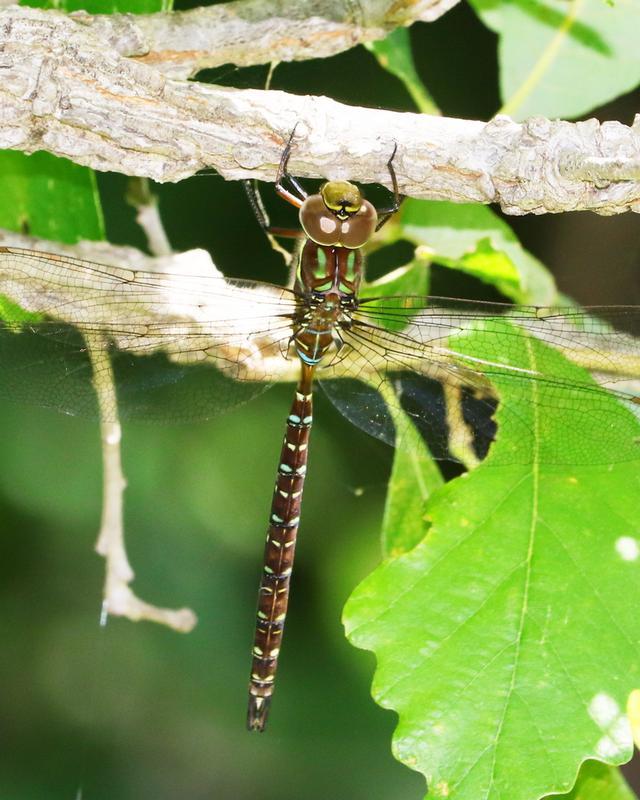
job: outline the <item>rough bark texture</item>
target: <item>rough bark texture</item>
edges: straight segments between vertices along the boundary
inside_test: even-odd
[[[75,14],[75,19],[90,27],[122,56],[134,56],[171,77],[186,79],[202,69],[227,64],[242,66],[331,56],[361,43],[383,38],[397,26],[407,26],[416,21],[434,21],[460,0],[312,0],[237,0],[220,5],[187,11],[139,15],[125,14],[103,15]]]
[[[345,106],[323,97],[296,96],[274,91],[238,90],[172,80],[141,61],[122,57],[90,28],[60,14],[25,8],[0,9],[0,147],[32,152],[41,148],[100,170],[112,170],[162,181],[177,181],[211,166],[227,179],[255,178],[273,181],[284,142],[297,124],[290,168],[292,174],[390,184],[386,164],[396,141],[399,148],[394,162],[401,191],[413,197],[499,204],[508,214],[541,213],[589,209],[605,215],[640,209],[640,117],[630,127],[617,122],[568,122],[533,119],[521,124],[501,116],[488,123]]]

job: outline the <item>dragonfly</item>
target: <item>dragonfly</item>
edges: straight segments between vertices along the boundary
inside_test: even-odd
[[[494,416],[498,407],[528,440],[536,433],[501,398],[497,384],[509,386],[509,395],[531,403],[533,386],[541,414],[572,410],[576,422],[567,425],[562,448],[541,447],[540,459],[559,464],[606,463],[639,458],[635,422],[640,404],[633,380],[640,371],[638,340],[640,309],[632,306],[577,308],[527,306],[408,295],[371,297],[364,289],[364,247],[401,204],[393,162],[396,149],[387,163],[393,189],[393,205],[379,212],[352,182],[329,180],[311,195],[287,172],[293,133],[283,151],[274,186],[278,195],[298,209],[301,230],[294,285],[282,287],[193,270],[165,273],[99,264],[77,258],[15,247],[0,247],[0,396],[57,408],[68,413],[98,414],[95,388],[103,362],[88,357],[97,351],[107,355],[118,392],[111,408],[103,402],[98,411],[103,418],[159,420],[204,419],[248,400],[278,381],[294,384],[269,515],[250,673],[247,728],[263,732],[269,716],[284,629],[307,469],[316,380],[344,415],[372,435],[392,443],[401,438],[403,425],[416,425],[436,457],[457,460],[470,467],[487,454],[499,433]],[[569,379],[555,357],[540,356],[535,365],[518,363],[516,354],[532,339],[584,368],[584,379]],[[489,356],[465,349],[466,338],[478,330],[491,346]],[[505,457],[514,461],[531,457],[514,449]],[[611,412],[610,395],[624,408],[622,415]],[[266,229],[269,224],[256,202],[258,217]]]

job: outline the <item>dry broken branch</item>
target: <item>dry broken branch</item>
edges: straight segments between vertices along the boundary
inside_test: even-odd
[[[109,357],[98,333],[85,336],[93,371],[93,381],[101,417],[100,426],[103,461],[103,494],[101,524],[95,550],[106,560],[106,570],[103,598],[103,615],[123,616],[133,621],[147,620],[163,624],[179,632],[190,633],[198,619],[190,608],[173,609],[162,608],[146,602],[137,596],[130,585],[135,577],[126,553],[124,531],[123,498],[126,482],[122,470],[120,444],[122,439],[121,425],[118,419],[108,419],[110,409],[115,407],[116,393],[114,376]]]
[[[90,27],[122,56],[133,57],[173,78],[186,80],[202,69],[227,64],[246,66],[277,61],[291,61],[330,56],[365,42],[381,39],[397,26],[407,26],[416,21],[433,21],[457,4],[458,0],[360,0],[356,3],[343,0],[237,0],[223,4],[181,12],[170,12],[145,15],[121,14],[105,15],[73,14],[74,19]]]
[[[640,117],[630,127],[617,122],[568,122],[533,119],[521,124],[501,116],[488,123],[344,106],[326,98],[293,96],[282,92],[244,91],[170,80],[156,70],[112,51],[89,29],[64,16],[26,8],[0,9],[0,147],[32,152],[41,148],[100,170],[113,170],[163,181],[176,181],[211,166],[228,179],[255,178],[273,181],[284,142],[297,123],[296,140],[289,167],[294,174],[312,177],[346,177],[364,183],[389,181],[385,165],[395,142],[399,143],[395,164],[401,191],[412,197],[499,204],[510,214],[592,210],[605,215],[640,209]]]
[[[105,342],[99,333],[86,334],[85,340],[92,368],[94,386],[98,403],[103,463],[103,490],[101,524],[95,550],[106,560],[106,571],[103,596],[103,620],[110,615],[123,616],[133,621],[145,620],[160,623],[180,632],[190,632],[196,623],[196,614],[189,608],[175,609],[163,608],[149,603],[138,597],[131,586],[135,576],[126,552],[124,518],[124,494],[127,484],[122,467],[121,451],[122,429],[117,410],[115,378]],[[172,252],[159,216],[157,204],[145,180],[141,179],[132,186],[137,192],[133,199],[138,209],[137,220],[145,232],[152,254],[161,257],[171,256]],[[116,409],[113,418],[109,418],[111,409]]]
[[[99,416],[103,462],[103,488],[101,521],[96,550],[105,560],[105,578],[103,598],[103,619],[109,615],[122,616],[134,621],[145,620],[157,622],[180,632],[189,632],[197,622],[194,612],[189,608],[174,609],[158,607],[139,598],[131,587],[134,577],[126,552],[124,531],[123,498],[126,482],[122,469],[120,451],[122,432],[118,416],[113,372],[105,344],[99,331],[84,332],[85,340],[91,363]],[[102,263],[163,272],[185,268],[185,263],[192,259],[200,265],[207,262],[207,256],[201,251],[194,251],[190,254],[153,258],[133,248],[112,246],[105,242],[82,242],[74,246],[63,245],[7,231],[0,230],[0,246],[14,246],[83,257]],[[3,274],[5,290],[13,280],[9,275]]]

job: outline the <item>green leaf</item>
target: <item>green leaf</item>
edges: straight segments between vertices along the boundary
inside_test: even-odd
[[[422,113],[431,114],[440,114],[439,110],[420,78],[416,69],[411,48],[410,36],[408,28],[400,27],[391,32],[385,39],[366,43],[366,47],[374,54],[381,67],[397,77],[404,85],[417,107]]]
[[[410,550],[425,537],[425,510],[426,502],[434,491],[442,486],[443,480],[436,464],[416,431],[414,434],[416,441],[412,441],[408,432],[415,429],[408,425],[403,428],[405,434],[399,437],[395,451],[391,477],[386,499],[382,529],[382,538],[383,552],[388,556],[397,556]]]
[[[533,115],[568,118],[578,116],[634,88],[640,81],[640,61],[637,44],[638,24],[640,17],[640,0],[631,0],[611,6],[601,0],[519,0],[497,4],[494,0],[472,0],[472,5],[484,23],[499,36],[499,56],[501,95],[504,103],[502,112],[521,120]]]
[[[409,295],[427,295],[429,282],[428,262],[418,259],[389,273],[376,280],[365,284],[358,295],[362,298],[382,296]]]
[[[23,323],[35,322],[39,321],[43,318],[41,314],[25,311],[18,305],[2,295],[0,295],[0,319],[15,325]]]
[[[104,239],[104,228],[94,176],[90,170],[43,152],[39,152],[29,156],[15,151],[1,151],[0,156],[0,174],[2,178],[2,191],[0,195],[0,227],[29,233],[45,238],[68,243],[74,243],[81,239]]]
[[[605,463],[609,452],[634,453],[640,425],[636,417],[603,391],[582,391],[579,404],[571,391],[492,370],[492,378],[503,401],[496,414],[500,432],[486,460],[476,469],[444,486],[428,502],[429,535],[409,553],[383,563],[355,590],[344,611],[345,626],[353,645],[375,651],[378,664],[372,692],[378,703],[399,713],[393,748],[397,758],[426,776],[432,798],[447,797],[453,800],[524,800],[571,790],[581,761],[591,757],[615,765],[629,760],[633,746],[625,708],[630,692],[640,685],[640,547],[640,476],[637,462]],[[566,381],[589,381],[588,373],[563,361],[562,356],[535,339],[513,336],[508,348],[513,363],[535,371],[541,365]],[[475,358],[497,359],[504,338],[489,339],[480,332],[454,340],[455,349]],[[568,429],[580,447],[580,464],[571,466],[572,451],[566,449]],[[558,466],[564,452],[568,465]]]
[[[443,479],[437,466],[418,432],[398,405],[395,397],[387,396],[392,391],[384,384],[379,389],[388,402],[388,408],[394,422],[397,437],[392,472],[386,498],[382,529],[382,537],[383,551],[386,556],[397,556],[410,550],[425,537],[425,506],[431,494],[443,485]]]
[[[385,395],[392,390],[383,383],[378,389],[387,398],[389,412],[395,425],[397,438],[391,475],[387,493],[381,535],[383,552],[387,555],[398,555],[414,547],[424,536],[424,516],[425,504],[432,492],[444,484],[440,472],[422,439],[399,406],[395,397]],[[364,286],[360,294],[361,298],[381,296],[384,309],[389,310],[390,303],[387,297],[424,296],[428,294],[429,275],[428,264],[419,259]],[[381,326],[392,329],[405,327],[402,320],[395,327],[385,312],[377,321]],[[375,303],[370,303],[370,310],[375,309]]]
[[[371,298],[380,298],[380,304],[385,312],[376,319],[377,324],[390,330],[401,330],[405,325],[404,317],[395,320],[387,313],[390,308],[396,306],[404,309],[406,304],[404,298],[408,296],[424,296],[428,294],[429,277],[428,264],[419,258],[409,264],[399,268],[370,283],[363,284],[359,293],[359,299],[364,300]],[[373,300],[367,303],[367,311],[374,312],[378,303]]]
[[[589,760],[582,765],[575,787],[569,794],[559,796],[553,795],[554,800],[591,800],[636,800],[636,796],[629,787],[621,773],[618,769],[603,764],[597,761]]]
[[[551,304],[556,301],[556,290],[552,278],[543,265],[524,249],[511,229],[488,207],[476,204],[460,204],[444,202],[414,200],[410,198],[403,203],[399,224],[399,238],[407,239],[417,246],[427,248],[433,260],[442,265],[460,270],[497,287],[505,296],[522,303]]]

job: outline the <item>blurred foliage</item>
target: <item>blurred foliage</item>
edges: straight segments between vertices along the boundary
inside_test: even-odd
[[[430,96],[416,69],[411,48],[410,36],[408,28],[397,28],[384,39],[367,43],[367,48],[374,54],[382,68],[399,78],[403,82],[417,109],[421,112],[427,114],[438,114],[439,110]]]
[[[45,152],[38,152],[29,156],[17,151],[0,151],[0,173],[2,177],[2,203],[0,207],[0,226],[53,240],[72,244],[82,239],[104,239],[104,226],[95,175],[91,170]]]
[[[165,428],[126,425],[123,444],[127,478],[126,522],[138,593],[161,606],[193,606],[201,619],[193,634],[183,637],[151,625],[112,620],[105,629],[98,628],[103,564],[91,551],[100,515],[100,455],[97,425],[26,406],[1,405],[0,511],[5,528],[2,597],[7,632],[0,711],[5,724],[0,772],[2,797],[188,800],[409,798],[422,796],[425,780],[393,760],[387,744],[398,719],[375,708],[367,693],[374,659],[347,645],[340,623],[341,609],[354,586],[369,573],[375,596],[364,603],[362,586],[349,605],[370,617],[383,598],[379,589],[380,530],[387,553],[405,554],[385,569],[417,569],[430,577],[417,607],[390,627],[400,639],[412,612],[418,624],[478,600],[465,571],[490,566],[499,580],[505,554],[519,540],[518,511],[466,562],[461,549],[436,580],[428,570],[443,540],[461,533],[447,517],[465,497],[450,483],[427,510],[428,497],[442,482],[426,454],[408,443],[392,466],[390,449],[354,429],[319,395],[286,642],[269,731],[261,737],[244,732],[247,672],[266,517],[290,390],[280,386],[251,403],[205,425]],[[635,3],[609,6],[600,0],[493,3],[473,1],[478,17],[461,5],[431,25],[416,25],[367,50],[360,47],[331,59],[279,65],[272,88],[328,96],[354,104],[434,112],[486,120],[505,102],[514,114],[578,115],[636,85],[640,63],[633,44]],[[541,262],[547,258],[559,268],[582,257],[579,288],[589,285],[586,237],[546,220],[517,224],[536,257],[527,252],[505,222],[489,208],[406,202],[398,227],[384,229],[388,244],[421,246],[421,256],[396,280],[415,281],[417,263],[437,293],[548,302],[555,289]],[[224,274],[284,282],[287,272],[256,224],[240,186],[207,176],[155,189],[173,247],[207,247]],[[41,155],[9,154],[1,160],[0,224],[65,241],[104,235],[94,177],[87,170]],[[540,728],[523,717],[506,749],[520,792],[497,782],[511,800],[567,786],[583,758],[568,754],[577,720],[552,735],[571,769],[530,762],[523,756],[541,751]],[[109,240],[144,246],[121,176],[97,177]],[[631,795],[617,771],[590,760],[569,797],[578,800],[627,800]],[[28,4],[91,12],[167,10],[167,0],[68,1]],[[199,78],[244,88],[263,86],[268,68],[237,69],[229,65]],[[620,612],[603,633],[612,636],[629,610],[634,584],[610,577]],[[433,754],[404,734],[396,753],[409,763],[417,752],[427,775],[435,774]],[[376,275],[407,263],[392,246],[371,254]],[[625,681],[637,665],[637,651],[613,638],[611,647],[624,661]],[[466,700],[467,717],[482,726],[483,693],[475,691]],[[610,274],[630,250],[612,244],[607,255]],[[612,472],[612,493],[638,479]],[[435,523],[436,550],[430,537],[418,545],[424,523]],[[436,686],[429,675],[427,691],[445,693],[446,663]],[[478,491],[467,503],[478,512],[491,493]],[[274,223],[289,211],[267,196]],[[551,564],[547,578],[565,586],[559,562]],[[407,688],[411,712],[419,717],[431,708],[415,702]],[[471,660],[476,650],[465,643],[456,658]],[[394,638],[375,644],[388,659]],[[561,617],[553,617],[555,638],[562,642]],[[477,749],[483,740],[476,728],[467,737]],[[488,473],[476,469],[468,493]],[[391,493],[383,516],[386,486],[392,469]],[[474,751],[460,749],[459,770]],[[612,693],[622,707],[625,683]],[[596,643],[599,632],[593,622],[588,630]],[[509,766],[498,762],[503,781]]]
[[[633,800],[636,796],[627,784],[620,772],[599,762],[593,761],[588,761],[582,766],[580,777],[572,791],[566,795],[558,796],[558,800],[565,798],[569,800]]]

